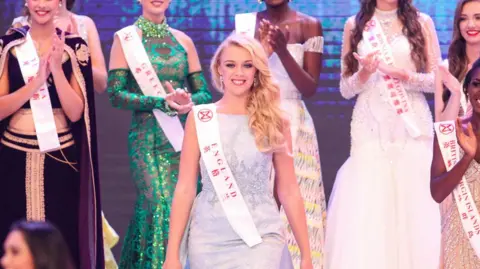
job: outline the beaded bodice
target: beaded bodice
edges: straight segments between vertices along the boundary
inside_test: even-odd
[[[381,79],[383,74],[377,70],[365,84],[360,84],[356,75],[347,78],[343,76],[340,82],[340,91],[345,98],[350,98],[358,93],[358,98],[354,108],[351,125],[352,154],[357,147],[370,142],[379,143],[384,149],[393,144],[401,145],[411,138],[406,129],[403,121],[396,113],[389,103],[389,98],[387,90]],[[416,66],[411,56],[411,47],[408,39],[402,31],[403,26],[397,15],[397,11],[384,11],[376,10],[375,15],[379,22],[393,53],[395,67],[405,70],[410,73],[410,80],[403,82],[412,110],[415,123],[420,129],[423,137],[433,137],[433,124],[430,110],[423,92],[433,92],[434,77],[432,72],[427,72],[435,69],[438,61],[430,59],[438,59],[437,50],[433,47],[438,45],[434,29],[430,29],[429,17],[423,14],[418,15],[426,39],[430,39],[432,43],[432,48],[427,47],[427,57],[430,61],[425,73],[416,70]],[[366,55],[369,51],[367,44],[362,40],[358,45],[357,50],[360,55]]]

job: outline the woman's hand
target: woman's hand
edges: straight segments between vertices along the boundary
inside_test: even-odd
[[[313,265],[311,259],[306,259],[302,258],[301,260],[300,269],[313,269]]]
[[[472,126],[473,125],[469,122],[465,131],[463,128],[462,123],[460,118],[457,118],[456,125],[456,133],[458,141],[459,144],[464,151],[466,156],[472,159],[475,157],[477,149],[477,138],[473,130]]]
[[[65,31],[61,31],[61,35],[59,38],[55,30],[53,38],[52,46],[50,54],[49,63],[50,68],[52,72],[56,72],[63,71],[62,66],[62,59],[64,51],[65,43]]]
[[[268,32],[270,28],[271,25],[269,21],[264,19],[263,18],[260,22],[260,25],[258,30],[259,32],[259,38],[260,42],[264,48],[265,51],[268,57],[273,53],[273,49],[270,45],[267,40],[268,36]]]
[[[164,263],[162,269],[182,269],[182,266],[179,260],[177,259],[171,259],[167,258]]]
[[[371,74],[375,73],[379,65],[379,61],[377,57],[377,52],[371,52],[364,56],[360,56],[358,53],[354,52],[353,55],[355,58],[359,63],[360,64],[363,71],[369,73],[367,74]]]
[[[166,82],[165,84],[167,92],[167,95],[165,96],[165,100],[170,108],[176,110],[178,114],[187,114],[192,108],[194,104],[193,103],[191,99],[191,95],[182,89],[180,89],[174,90],[172,86],[169,82]]]

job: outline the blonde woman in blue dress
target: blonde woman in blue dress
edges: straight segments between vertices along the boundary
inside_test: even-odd
[[[237,268],[242,269],[276,269],[280,267],[285,246],[284,225],[271,187],[270,174],[273,168],[275,172],[275,183],[279,201],[284,208],[301,252],[300,269],[313,269],[307,229],[305,210],[296,177],[291,147],[291,135],[289,126],[283,116],[280,108],[279,87],[273,83],[267,62],[267,57],[260,43],[253,38],[234,34],[221,44],[212,60],[211,70],[215,87],[223,92],[223,97],[215,104],[196,106],[187,118],[180,164],[179,178],[175,191],[172,206],[170,233],[164,269],[181,268],[181,240],[185,237],[190,269],[214,268],[219,269]],[[196,196],[197,176],[200,171],[203,185],[201,192]],[[216,165],[227,167],[219,169],[223,180],[218,180],[218,173],[213,169]],[[219,155],[209,155],[210,149],[223,151]],[[235,190],[234,194],[221,191],[226,182],[228,191]],[[204,143],[205,139],[215,140],[211,147]],[[217,124],[214,128],[207,128],[206,122]],[[188,229],[187,224],[190,215],[191,221]]]

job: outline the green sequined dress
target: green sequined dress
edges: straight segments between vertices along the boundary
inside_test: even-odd
[[[121,259],[119,265],[120,269],[138,269],[161,268],[165,258],[166,244],[168,238],[170,209],[178,174],[180,153],[175,152],[152,113],[152,109],[160,109],[168,114],[174,114],[175,111],[170,110],[163,98],[158,97],[144,96],[129,69],[115,69],[109,71],[108,90],[111,104],[117,108],[131,110],[133,116],[128,138],[131,172],[136,187],[137,195],[134,214],[130,223],[123,245]],[[211,102],[211,95],[207,88],[207,84],[202,72],[189,73],[189,67],[187,59],[187,52],[170,31],[166,23],[156,25],[142,17],[135,23],[142,31],[142,42],[153,66],[161,82],[169,81],[174,89],[187,87],[192,95],[192,99],[195,104],[202,104]],[[184,125],[186,114],[179,117]]]

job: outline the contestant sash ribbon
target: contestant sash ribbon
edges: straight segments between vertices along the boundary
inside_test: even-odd
[[[459,214],[464,231],[469,239],[471,245],[479,258],[480,256],[480,216],[479,214],[465,176],[463,176],[461,181],[453,191],[453,196],[454,196]],[[441,122],[436,122],[434,126],[437,137],[438,143],[445,165],[447,171],[451,170],[459,160],[460,157],[459,146],[457,139],[454,121],[443,121]]]
[[[32,112],[36,135],[38,140],[39,148],[41,152],[48,152],[56,150],[60,148],[60,143],[56,128],[54,116],[50,98],[47,84],[45,82],[33,95],[30,99],[30,105]],[[40,60],[37,54],[35,46],[30,34],[27,32],[25,42],[15,48],[16,54],[25,84],[27,84],[36,77],[40,65]]]
[[[137,83],[145,96],[149,96],[165,98],[166,92],[157,75],[155,70],[152,65],[137,32],[136,26],[132,25],[119,30],[116,34],[119,38],[122,46],[127,63]],[[158,123],[172,146],[177,152],[181,150],[183,141],[184,133],[183,127],[177,115],[173,117],[168,115],[159,109],[154,109],[153,113]]]
[[[246,204],[226,159],[221,142],[218,120],[215,104],[197,105],[193,109],[199,146],[201,152],[201,156],[206,167],[213,186],[227,218],[232,228],[250,248],[262,242],[261,238]]]
[[[414,120],[414,115],[406,91],[401,82],[397,79],[384,74],[382,74],[381,82],[387,90],[389,103],[395,111],[402,119],[409,134],[413,137],[419,137],[421,133]],[[364,28],[363,35],[363,39],[369,47],[371,52],[377,51],[378,54],[385,63],[391,66],[394,66],[394,59],[392,50],[387,41],[387,39],[378,21],[375,16],[369,21],[368,21]]]
[[[243,34],[248,36],[252,38],[254,38],[255,33],[256,21],[256,13],[241,13],[235,15],[235,30],[237,34]]]

